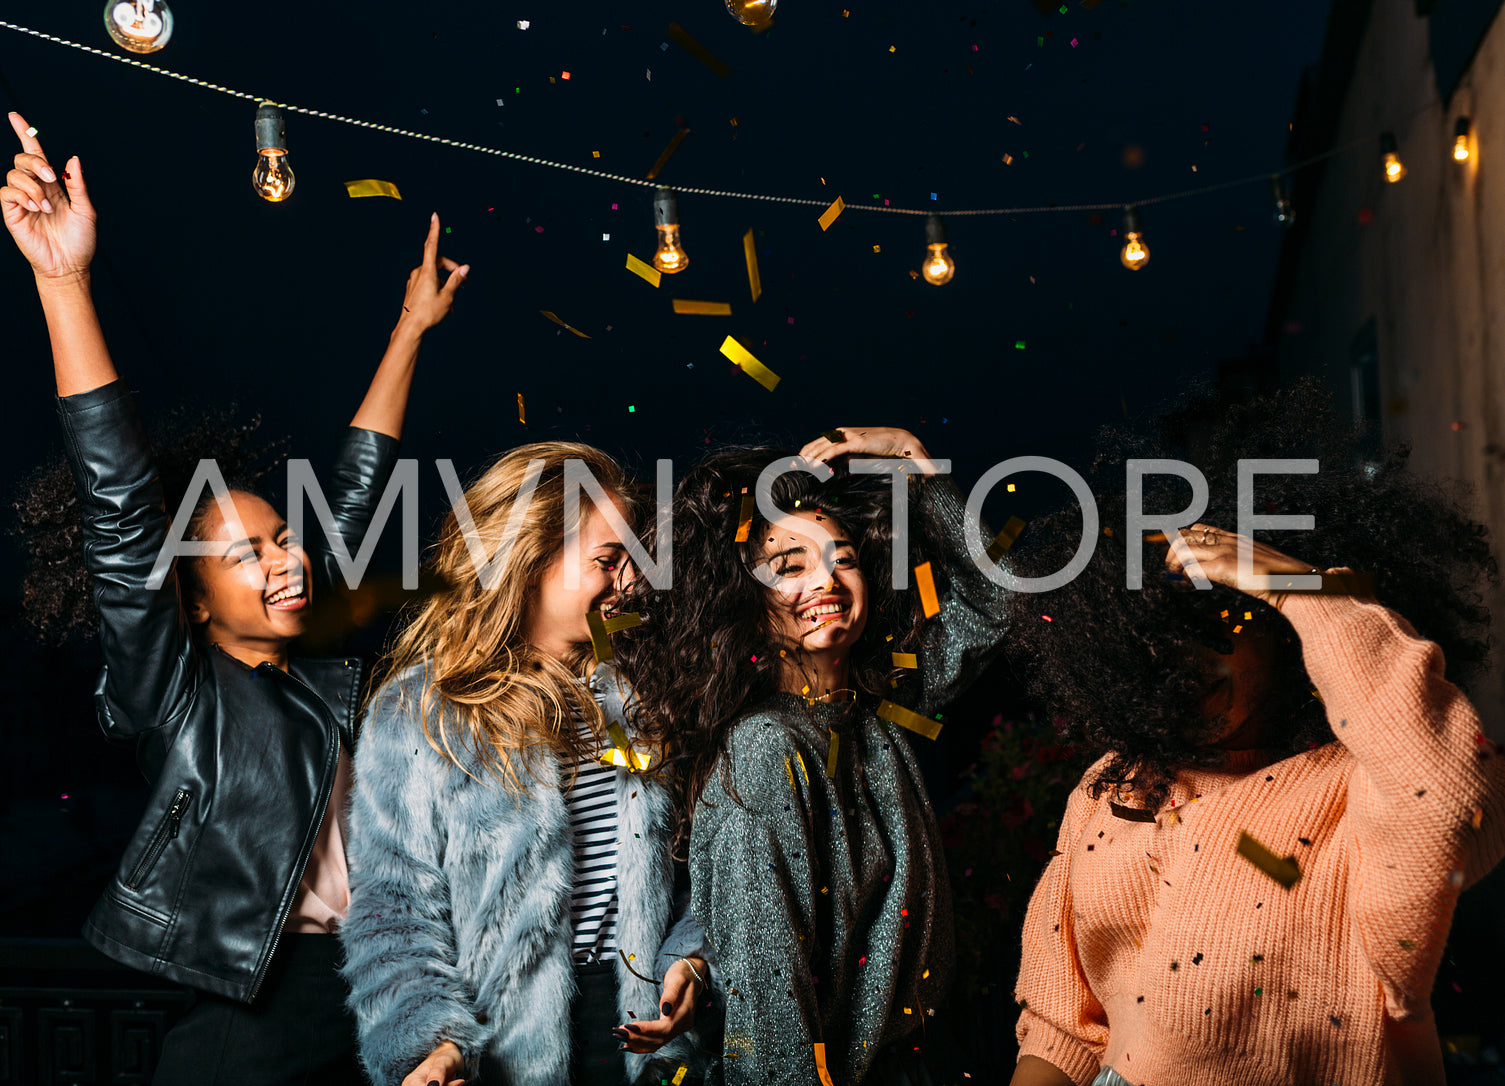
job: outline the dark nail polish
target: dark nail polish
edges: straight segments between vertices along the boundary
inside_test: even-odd
[[[672,1005],[666,1001],[661,1006],[661,1013],[665,1016],[669,1016],[672,1012]]]

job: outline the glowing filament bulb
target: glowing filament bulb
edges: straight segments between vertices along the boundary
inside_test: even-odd
[[[1137,210],[1132,206],[1124,208],[1123,231],[1126,240],[1120,252],[1121,263],[1128,269],[1136,271],[1145,267],[1149,263],[1150,251],[1144,241]]]
[[[1458,117],[1455,126],[1455,137],[1453,149],[1453,157],[1455,161],[1462,162],[1467,161],[1470,156],[1469,138],[1470,134],[1470,120],[1466,117]]]
[[[674,274],[682,271],[688,266],[689,260],[680,240],[676,197],[672,189],[660,185],[655,198],[655,222],[658,233],[658,246],[652,262],[654,267],[664,274]]]
[[[288,198],[294,190],[295,178],[288,160],[285,122],[281,109],[264,102],[257,110],[255,125],[258,157],[252,179],[256,194],[270,202],[280,202]]]
[[[1393,134],[1387,132],[1381,135],[1381,150],[1383,167],[1386,181],[1390,183],[1397,183],[1406,176],[1407,170],[1398,155],[1398,145]]]
[[[765,27],[771,22],[779,0],[726,0],[726,7],[730,14],[740,22],[750,27]]]
[[[927,217],[926,226],[927,251],[922,267],[923,278],[933,285],[944,285],[954,277],[956,267],[954,259],[949,253],[944,225],[940,215],[932,214]]]
[[[113,40],[124,49],[137,53],[150,53],[161,49],[169,42],[173,29],[173,15],[164,0],[107,0],[104,9],[104,19],[107,30]]]

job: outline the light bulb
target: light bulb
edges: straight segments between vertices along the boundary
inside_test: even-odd
[[[1393,134],[1387,132],[1382,134],[1381,141],[1382,162],[1386,181],[1390,183],[1397,183],[1406,176],[1407,170],[1398,155],[1398,145]]]
[[[280,108],[264,102],[257,110],[255,124],[258,157],[252,179],[256,194],[270,202],[280,202],[287,199],[294,190],[295,178],[288,160],[285,120]]]
[[[1459,162],[1467,161],[1470,156],[1469,138],[1470,134],[1470,120],[1466,117],[1459,117],[1455,124],[1455,137],[1453,151],[1453,158]]]
[[[688,266],[689,260],[680,240],[676,197],[672,189],[660,185],[655,198],[655,222],[658,233],[658,246],[652,261],[653,266],[664,274],[674,274],[682,271]]]
[[[170,40],[173,29],[173,16],[165,0],[107,0],[104,9],[104,20],[110,37],[124,49],[137,53],[149,53],[162,49]]]
[[[754,27],[763,27],[771,22],[777,7],[778,0],[725,0],[728,12],[741,23]]]
[[[1123,231],[1126,240],[1121,250],[1120,259],[1124,267],[1136,271],[1145,267],[1149,263],[1150,251],[1144,241],[1137,210],[1132,205],[1124,208]]]
[[[939,215],[931,214],[927,216],[926,227],[927,250],[922,267],[922,274],[925,280],[933,285],[944,285],[954,277],[956,267],[954,259],[949,253],[944,223]]]

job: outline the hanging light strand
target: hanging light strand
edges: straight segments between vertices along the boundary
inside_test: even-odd
[[[657,188],[657,181],[621,175],[345,116],[292,104],[282,104],[284,111],[337,122],[360,128],[602,179],[630,186]],[[49,34],[0,19],[0,27],[233,97],[261,103],[267,96],[248,93]],[[1119,210],[1128,205],[1123,200],[1094,203],[1059,204],[946,211],[947,217],[1014,215]],[[816,199],[695,187],[675,186],[676,193],[826,208],[830,199]],[[1145,207],[1258,183],[1268,183],[1271,171],[1263,172],[1225,182],[1131,201],[1134,207]],[[1358,147],[1373,144],[1372,135],[1339,145],[1276,171],[1285,176]],[[932,213],[924,209],[862,204],[844,204],[845,210],[924,216]],[[1435,106],[1429,103],[1416,111],[1413,118]]]

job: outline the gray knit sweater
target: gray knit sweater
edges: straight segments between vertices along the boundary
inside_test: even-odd
[[[897,1051],[879,1052],[904,1037],[904,1053],[923,1043],[922,1028],[945,993],[954,961],[950,892],[936,819],[909,743],[928,741],[876,716],[873,707],[812,705],[798,695],[778,694],[747,710],[732,727],[726,756],[739,803],[724,789],[720,767],[712,774],[694,814],[690,853],[693,914],[706,928],[726,991],[724,1079],[727,1083],[817,1083],[814,1044],[822,1043],[833,1086],[851,1086]],[[952,547],[943,560],[951,580],[940,613],[925,630],[920,660],[923,694],[914,711],[931,716],[986,666],[1005,633],[1005,594],[968,559],[962,529],[963,506],[951,483],[930,478],[921,485],[914,515],[938,518]],[[835,778],[825,775],[832,728],[841,733]]]

